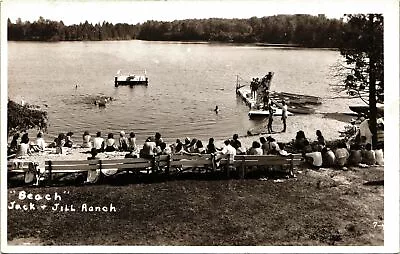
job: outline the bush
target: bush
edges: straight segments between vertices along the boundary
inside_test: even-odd
[[[19,104],[9,99],[7,109],[8,107],[7,124],[7,135],[9,136],[19,132],[34,128],[38,128],[38,129],[46,131],[47,129],[47,121],[48,119],[47,112],[40,110],[40,107],[33,105],[26,104],[24,105]]]

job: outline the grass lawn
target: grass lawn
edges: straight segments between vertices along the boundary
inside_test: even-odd
[[[48,206],[44,211],[38,208],[34,211],[8,210],[8,244],[20,244],[29,242],[40,245],[252,245],[383,245],[384,234],[382,229],[384,209],[383,188],[383,167],[364,168],[352,168],[348,171],[298,169],[297,177],[279,182],[272,180],[262,181],[255,179],[237,180],[207,179],[197,180],[188,178],[150,183],[108,184],[88,186],[30,187],[8,188],[8,205],[12,201],[27,204],[28,200],[18,201],[18,193],[22,190],[36,194],[50,194],[54,197],[55,192],[61,195],[61,201],[31,200],[37,207],[44,204]],[[109,206],[111,202],[117,212],[81,212],[82,203],[97,206]],[[75,212],[56,212],[49,209],[54,203],[73,204]]]

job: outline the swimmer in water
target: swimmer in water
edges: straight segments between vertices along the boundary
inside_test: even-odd
[[[219,109],[217,105],[215,109],[214,108],[215,113],[217,113],[218,115]]]

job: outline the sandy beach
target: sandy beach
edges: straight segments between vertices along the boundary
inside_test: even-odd
[[[311,141],[316,140],[315,131],[319,129],[321,130],[326,140],[329,141],[340,139],[340,133],[348,123],[334,119],[328,118],[321,114],[315,114],[311,115],[299,115],[294,118],[289,117],[287,121],[287,132],[281,132],[283,127],[280,117],[274,117],[273,130],[276,132],[272,134],[265,134],[266,128],[254,129],[250,131],[256,135],[241,135],[247,131],[239,132],[239,139],[241,142],[243,147],[247,148],[251,147],[253,141],[259,141],[260,136],[272,136],[279,142],[287,143],[291,141],[295,138],[297,131],[302,130],[304,131],[307,138]],[[75,143],[76,148],[64,148],[64,154],[56,154],[54,149],[46,149],[44,152],[34,153],[24,160],[33,161],[38,163],[41,170],[44,170],[45,161],[50,160],[86,160],[88,156],[90,156],[88,148],[79,148],[80,142]],[[126,152],[106,152],[98,154],[99,159],[107,159],[124,158]],[[141,147],[144,142],[144,137],[137,137],[137,144]],[[223,140],[216,140],[216,146],[221,147],[223,146]],[[202,140],[204,145],[208,144],[208,140]],[[231,136],[225,138],[228,139],[233,137]],[[182,141],[185,137],[181,137]]]

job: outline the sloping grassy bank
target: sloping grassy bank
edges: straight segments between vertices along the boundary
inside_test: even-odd
[[[18,194],[22,190],[36,194],[52,194],[52,200],[30,201],[37,205],[35,211],[8,210],[8,236],[9,244],[21,244],[26,243],[46,245],[383,245],[383,228],[378,226],[383,224],[383,186],[378,182],[383,179],[383,167],[373,167],[366,169],[355,168],[348,171],[339,171],[331,169],[315,171],[303,168],[298,172],[297,177],[279,182],[273,180],[261,181],[256,179],[238,180],[196,180],[190,179],[119,185],[110,184],[87,186],[72,186],[31,188],[25,187],[9,188],[8,202],[30,203],[26,200],[18,201]],[[80,206],[83,204],[110,207],[110,202],[116,208],[116,212],[82,212]],[[62,212],[51,211],[50,207],[55,203],[74,205],[76,211]],[[55,191],[61,196],[61,201],[53,199]],[[45,210],[38,209],[39,205],[48,205]]]

